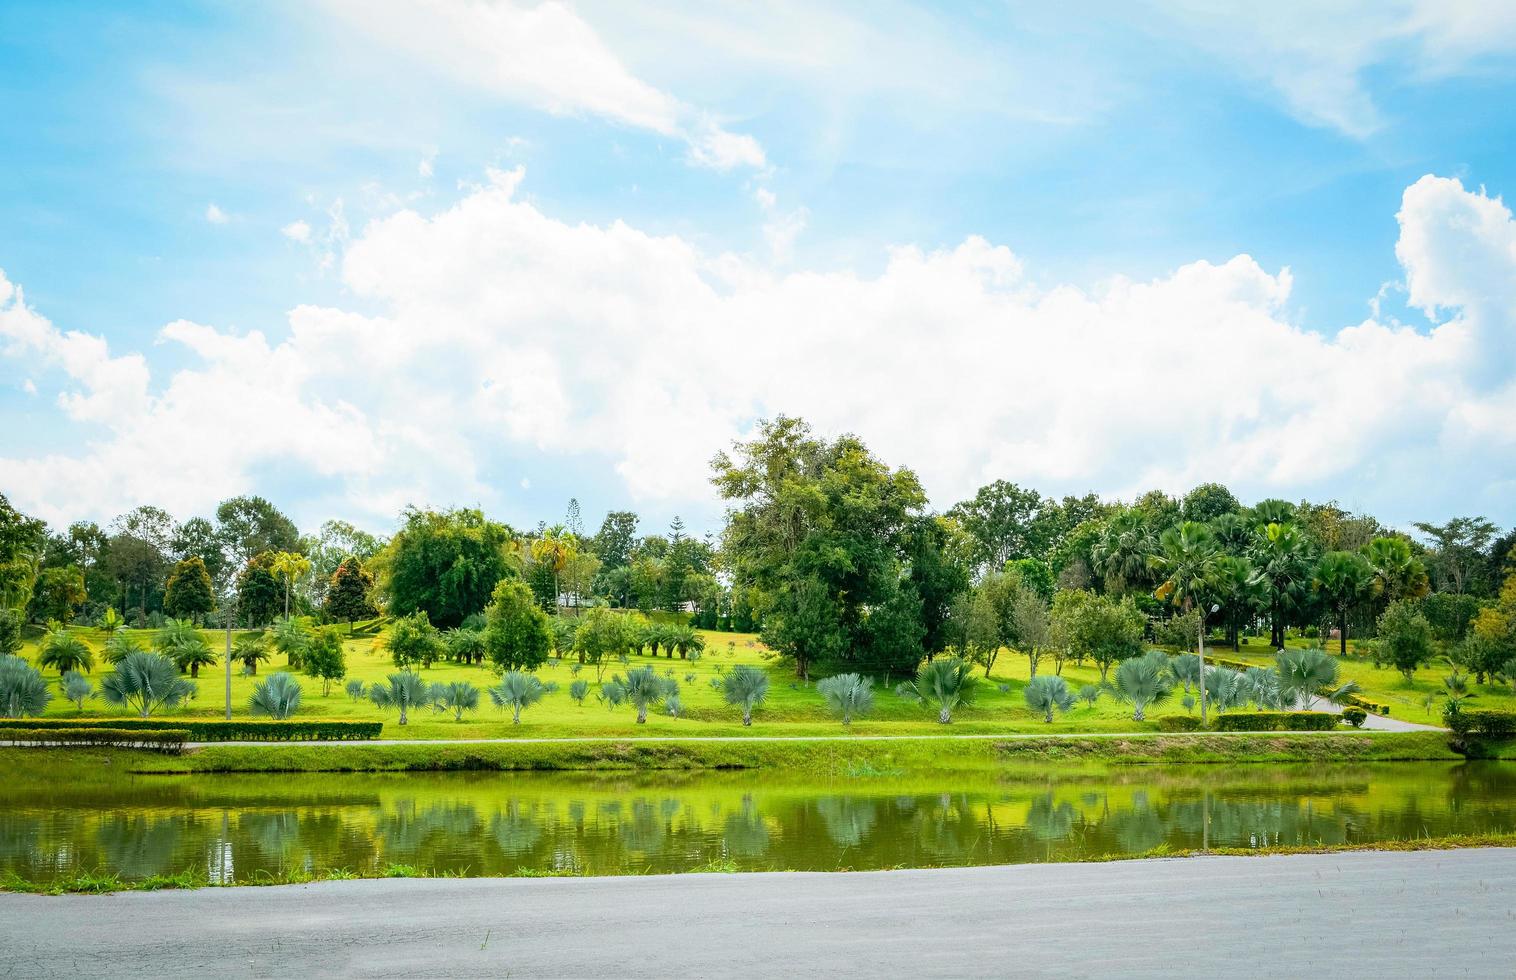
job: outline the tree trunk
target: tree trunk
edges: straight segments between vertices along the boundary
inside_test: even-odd
[[[647,710],[646,705],[638,705],[638,712],[636,722],[639,724],[645,724],[647,715]]]
[[[951,724],[951,712],[949,708],[943,706],[939,713],[939,723],[944,724]]]
[[[751,714],[750,709],[744,709],[743,725],[746,727],[751,727]]]
[[[194,679],[198,679],[199,663],[192,663],[190,669],[190,676]]]

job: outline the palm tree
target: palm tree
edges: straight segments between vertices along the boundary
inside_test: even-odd
[[[90,671],[94,665],[93,652],[79,637],[60,624],[49,630],[41,643],[37,660],[39,667],[56,669],[61,674],[71,671]]]
[[[66,699],[76,704],[77,709],[82,715],[83,703],[94,694],[93,684],[83,675],[75,671],[68,671],[62,675],[61,684]]]
[[[658,677],[652,665],[629,670],[623,683],[626,699],[634,705],[637,711],[636,723],[641,724],[646,722],[648,708],[663,701],[668,691],[663,679]]]
[[[681,659],[688,659],[691,652],[695,653],[695,659],[699,659],[699,654],[704,650],[706,645],[703,637],[692,627],[685,626],[676,628],[673,633],[673,647],[677,649]]]
[[[589,684],[587,680],[577,679],[571,682],[569,689],[569,697],[578,705],[582,707],[585,700],[589,693]]]
[[[558,524],[542,529],[537,537],[530,542],[529,552],[532,560],[548,565],[552,571],[554,584],[553,611],[558,613],[560,590],[560,576],[568,564],[578,552],[578,539],[562,525]]]
[[[196,685],[181,678],[178,666],[165,655],[147,652],[133,652],[117,664],[115,671],[101,679],[100,696],[110,705],[138,711],[141,718],[147,718],[155,709],[176,707],[193,695]]]
[[[377,682],[370,685],[369,696],[372,702],[381,709],[397,709],[399,713],[398,725],[407,725],[409,709],[414,706],[425,706],[429,699],[429,688],[418,674],[408,671],[387,675],[387,683],[382,685]]]
[[[1195,654],[1186,653],[1170,657],[1169,670],[1172,677],[1181,684],[1185,693],[1189,693],[1192,685],[1199,685],[1201,675],[1201,662],[1199,657]]]
[[[1166,701],[1173,691],[1173,684],[1168,669],[1168,658],[1158,650],[1123,661],[1117,668],[1115,674],[1115,692],[1121,701],[1132,705],[1134,709],[1133,720],[1143,722],[1146,708]]]
[[[1233,650],[1240,650],[1240,634],[1243,623],[1251,621],[1258,610],[1267,604],[1269,595],[1268,585],[1250,559],[1224,553],[1217,558],[1215,569],[1215,596],[1221,605],[1227,626],[1227,641]],[[1218,534],[1217,545],[1225,550],[1226,546]]]
[[[1373,570],[1377,583],[1376,594],[1385,602],[1417,598],[1429,592],[1429,580],[1423,564],[1412,552],[1408,541],[1400,537],[1383,536],[1374,539],[1362,548],[1361,552]]]
[[[1210,527],[1198,522],[1186,521],[1163,532],[1160,541],[1160,551],[1152,556],[1151,563],[1165,578],[1154,594],[1159,598],[1176,602],[1186,612],[1194,610],[1199,614],[1197,653],[1200,676],[1205,675],[1204,642],[1207,605],[1215,591],[1220,554]],[[1205,689],[1200,685],[1201,724],[1206,724],[1207,708]],[[1137,710],[1136,719],[1141,720],[1141,706]]]
[[[301,697],[301,686],[294,676],[282,671],[272,674],[266,681],[256,684],[249,700],[249,707],[252,714],[271,718],[275,720],[286,720],[297,710]]]
[[[871,712],[874,706],[873,679],[854,673],[845,673],[826,678],[817,683],[816,687],[832,712],[840,716],[843,725],[848,726],[854,716],[862,716]]]
[[[1275,650],[1284,647],[1284,617],[1287,605],[1295,600],[1302,586],[1308,584],[1313,564],[1310,544],[1298,528],[1291,524],[1270,523],[1264,526],[1252,556],[1254,563],[1268,587],[1271,628],[1271,644]]]
[[[1345,656],[1348,636],[1348,612],[1354,605],[1370,596],[1378,584],[1373,567],[1363,555],[1354,552],[1334,551],[1325,553],[1318,561],[1312,581],[1312,587],[1326,597],[1335,613],[1339,630],[1340,654]]]
[[[113,606],[108,606],[102,614],[98,624],[98,628],[108,641],[114,636],[116,632],[123,624],[122,618]]]
[[[950,724],[954,710],[972,703],[977,681],[968,662],[956,657],[934,659],[921,666],[914,680],[903,683],[897,687],[897,694],[910,701],[938,708],[940,724]]]
[[[269,662],[272,656],[268,649],[266,640],[263,633],[259,632],[240,635],[234,642],[233,659],[242,663],[249,675],[256,675],[259,662]]]
[[[104,645],[104,660],[113,665],[118,664],[132,653],[144,652],[140,644],[129,634],[122,632],[111,635]]]
[[[1260,711],[1281,709],[1282,704],[1279,686],[1279,675],[1275,670],[1262,667],[1249,667],[1244,673],[1248,697]]]
[[[1057,675],[1043,675],[1031,679],[1023,692],[1026,705],[1033,710],[1044,713],[1045,723],[1053,722],[1055,708],[1066,713],[1073,705],[1074,695],[1062,677]]]
[[[1309,710],[1318,694],[1334,704],[1339,704],[1349,696],[1358,692],[1359,686],[1353,681],[1338,685],[1340,669],[1337,659],[1318,649],[1281,649],[1276,656],[1276,669],[1279,694],[1282,702]]]
[[[1206,696],[1219,713],[1244,706],[1251,697],[1253,690],[1252,684],[1246,679],[1242,672],[1226,668],[1213,667],[1206,671],[1204,687]]]
[[[20,657],[7,654],[0,656],[0,717],[13,718],[42,715],[54,696],[39,671]]]
[[[1102,689],[1099,684],[1086,684],[1081,686],[1076,696],[1081,700],[1085,702],[1087,708],[1093,708],[1101,697]]]
[[[480,700],[480,691],[477,686],[467,681],[454,681],[442,686],[435,703],[444,709],[453,711],[456,721],[461,721],[464,711],[477,711]]]
[[[617,707],[625,700],[626,690],[617,674],[609,681],[603,682],[597,696],[602,701],[612,710]]]
[[[540,680],[532,674],[513,670],[504,674],[499,685],[489,689],[491,700],[499,708],[511,707],[513,714],[513,724],[519,724],[521,711],[542,699],[546,693],[544,686]]]
[[[284,618],[288,619],[290,615],[290,603],[293,581],[309,573],[313,566],[311,561],[302,554],[290,552],[278,552],[271,561],[271,569],[275,576],[283,579],[285,584]]]
[[[355,702],[363,700],[367,697],[367,686],[364,681],[358,679],[348,680],[345,686],[345,691],[351,700]]]
[[[1153,532],[1146,516],[1135,508],[1127,508],[1112,516],[1092,549],[1093,568],[1117,591],[1149,580],[1149,557],[1154,551]]]
[[[157,645],[159,651],[174,660],[181,671],[188,670],[192,678],[198,678],[198,672],[201,666],[212,666],[219,663],[219,659],[208,642],[190,620],[171,620],[159,634]]]
[[[272,644],[278,652],[286,657],[287,665],[296,670],[303,668],[303,655],[310,641],[309,631],[297,620],[286,617],[274,624],[270,634]]]
[[[751,726],[753,708],[765,700],[768,692],[769,682],[767,674],[758,668],[746,664],[736,666],[726,675],[723,685],[723,694],[727,704],[741,707],[744,726]]]

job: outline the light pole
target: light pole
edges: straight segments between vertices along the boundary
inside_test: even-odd
[[[1202,728],[1207,723],[1207,697],[1205,683],[1204,637],[1207,613],[1203,605],[1199,609],[1200,615],[1197,636],[1197,652],[1199,660],[1199,686]],[[1212,604],[1209,611],[1212,615],[1220,610],[1219,604]]]
[[[236,590],[230,590],[224,607],[225,641],[224,674],[225,718],[228,722],[232,720],[232,698],[231,694],[232,680],[232,636],[233,624],[236,614]]]

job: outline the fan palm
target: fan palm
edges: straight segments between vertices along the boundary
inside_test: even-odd
[[[201,632],[188,619],[169,619],[155,637],[157,651],[173,660],[181,671],[188,670],[192,678],[197,678],[200,666],[213,665],[220,661]]]
[[[741,708],[744,726],[751,726],[753,708],[766,699],[769,687],[769,679],[766,673],[755,667],[748,665],[737,665],[725,677],[723,683],[723,696],[727,703]]]
[[[1336,658],[1319,649],[1282,649],[1276,655],[1276,669],[1280,701],[1285,704],[1310,709],[1318,693],[1336,705],[1359,690],[1358,684],[1351,681],[1339,685],[1339,664]]]
[[[465,711],[474,711],[478,709],[480,700],[480,691],[477,686],[467,681],[454,681],[443,686],[436,703],[453,712],[456,721],[461,721],[462,715]]]
[[[1110,583],[1118,587],[1143,584],[1149,580],[1149,556],[1155,551],[1153,532],[1146,516],[1137,509],[1125,509],[1111,517],[1092,549],[1093,568]]]
[[[1318,561],[1312,581],[1313,588],[1326,598],[1335,613],[1339,630],[1339,651],[1342,656],[1347,654],[1348,612],[1355,605],[1371,596],[1379,584],[1373,568],[1363,555],[1355,552],[1334,551],[1325,553]]]
[[[1386,601],[1417,598],[1429,592],[1429,580],[1422,562],[1413,553],[1409,543],[1405,538],[1382,536],[1371,541],[1360,550],[1371,567],[1378,583],[1377,594]]]
[[[1250,667],[1243,673],[1247,689],[1248,699],[1252,701],[1258,710],[1279,710],[1282,706],[1279,687],[1279,675],[1275,670],[1262,667]]]
[[[668,694],[668,689],[663,679],[658,677],[653,667],[647,666],[630,670],[623,682],[626,698],[637,710],[636,722],[640,724],[645,723],[649,707],[661,703]]]
[[[1252,686],[1242,672],[1226,668],[1212,667],[1206,671],[1204,687],[1207,699],[1218,712],[1223,712],[1244,706],[1249,701],[1252,691]]]
[[[297,620],[286,616],[274,624],[270,634],[270,640],[275,650],[286,657],[286,664],[294,669],[303,669],[303,656],[310,642],[310,632]]]
[[[367,685],[362,680],[356,679],[348,681],[345,686],[345,691],[351,700],[356,701],[364,700],[367,695]]]
[[[977,681],[968,662],[956,657],[934,659],[921,666],[914,680],[903,683],[897,687],[897,694],[908,700],[938,709],[940,724],[950,724],[954,710],[972,703]]]
[[[597,695],[600,700],[606,704],[609,709],[613,709],[617,707],[625,700],[626,692],[624,687],[620,680],[614,677],[609,681],[603,682]]]
[[[123,632],[119,632],[110,636],[104,646],[104,660],[113,665],[118,664],[130,654],[144,652],[140,644],[131,636]]]
[[[1145,655],[1128,659],[1118,666],[1115,673],[1115,693],[1121,701],[1132,705],[1134,710],[1133,717],[1134,721],[1143,721],[1146,708],[1163,702],[1173,693],[1173,684],[1169,674],[1167,657],[1158,651],[1150,651]]]
[[[1276,650],[1284,646],[1284,619],[1287,608],[1299,598],[1302,587],[1308,586],[1314,566],[1311,544],[1296,526],[1286,523],[1270,523],[1264,526],[1251,557],[1268,589],[1268,604],[1271,626],[1271,644]]]
[[[1079,690],[1077,695],[1079,699],[1085,702],[1087,708],[1093,708],[1101,697],[1102,689],[1099,684],[1084,684]]]
[[[843,725],[847,726],[855,716],[861,717],[871,712],[874,706],[873,679],[854,673],[845,673],[826,678],[817,683],[816,687],[832,712],[840,716]]]
[[[509,671],[504,674],[499,684],[489,689],[491,700],[499,708],[511,708],[513,716],[513,724],[519,724],[521,711],[542,699],[546,693],[544,686],[538,678],[531,674],[520,671]]]
[[[275,673],[262,682],[256,684],[249,698],[249,707],[252,714],[271,718],[275,720],[286,720],[298,709],[301,697],[301,686],[294,676],[282,671]]]
[[[82,674],[72,670],[62,674],[61,685],[66,699],[76,704],[76,707],[81,714],[84,701],[94,695],[94,688],[90,681]]]
[[[1024,690],[1024,698],[1028,707],[1035,711],[1043,713],[1045,722],[1049,723],[1053,721],[1055,709],[1066,713],[1072,706],[1074,701],[1074,695],[1062,677],[1057,675],[1042,675],[1031,679]]]
[[[1227,625],[1227,641],[1234,650],[1240,649],[1240,634],[1243,624],[1252,620],[1258,610],[1266,606],[1269,598],[1269,588],[1261,573],[1249,558],[1224,553],[1217,558],[1215,573],[1215,595],[1223,610]],[[1219,534],[1217,538],[1219,548],[1227,548]]]
[[[584,700],[585,700],[589,693],[589,685],[588,680],[578,679],[571,682],[569,689],[569,698],[582,708]]]
[[[7,654],[0,656],[0,717],[13,718],[42,715],[54,696],[39,671],[20,657]]]
[[[1204,675],[1204,640],[1207,606],[1217,591],[1218,561],[1222,557],[1210,528],[1200,522],[1186,521],[1162,533],[1159,550],[1151,559],[1152,566],[1164,577],[1155,594],[1161,599],[1169,599],[1186,611],[1196,610],[1199,614],[1197,653],[1199,674]],[[1205,724],[1207,713],[1206,693],[1203,684],[1200,689],[1201,722]],[[1141,720],[1140,707],[1136,719]]]
[[[39,667],[56,669],[61,674],[71,671],[90,671],[94,665],[93,651],[76,635],[61,625],[48,631],[40,645],[37,661]]]
[[[408,712],[411,707],[425,705],[428,701],[430,692],[427,684],[414,672],[402,671],[387,676],[385,685],[377,682],[370,685],[369,694],[370,700],[381,709],[397,709],[399,714],[398,724],[404,726],[408,721]]]
[[[1182,685],[1184,693],[1189,694],[1192,685],[1199,684],[1201,662],[1199,656],[1187,653],[1171,657],[1169,664],[1169,671],[1173,678]]]
[[[128,655],[117,664],[114,672],[105,676],[100,683],[100,697],[110,705],[137,711],[142,718],[147,718],[155,709],[176,707],[194,694],[195,686],[181,677],[178,666],[167,657],[160,654],[140,651]]]

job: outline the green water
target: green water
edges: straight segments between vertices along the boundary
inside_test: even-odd
[[[0,787],[0,868],[36,882],[81,871],[111,871],[129,880],[193,869],[212,881],[251,881],[270,874],[340,870],[372,874],[399,863],[438,873],[489,875],[553,871],[591,874],[680,872],[703,868],[825,870],[1071,861],[1173,848],[1340,844],[1516,830],[1516,764],[1486,762],[1279,766],[1137,766],[1097,775],[1053,772],[997,778],[841,778],[828,782],[789,782],[773,773],[599,775],[486,773],[131,776],[88,785],[10,780]]]

